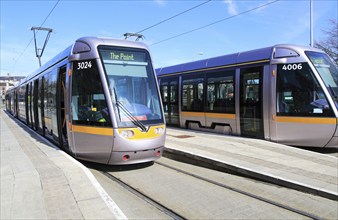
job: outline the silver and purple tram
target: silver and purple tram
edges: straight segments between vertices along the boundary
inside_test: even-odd
[[[72,154],[75,158],[107,164],[128,164],[146,162],[156,160],[162,155],[165,141],[165,127],[162,106],[156,78],[148,49],[143,43],[92,37],[85,37],[79,39],[71,46],[66,49],[20,83],[6,94],[6,110],[28,125],[34,130]]]
[[[295,146],[324,147],[338,147],[338,76],[337,67],[323,51],[314,48],[291,45],[277,45],[270,47],[248,51],[162,68],[156,70],[160,86],[165,116],[167,124],[187,128],[210,131],[263,139]]]

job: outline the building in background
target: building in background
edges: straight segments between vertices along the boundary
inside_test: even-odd
[[[0,76],[0,97],[3,103],[5,99],[5,97],[6,91],[11,88],[17,83],[21,80],[25,78],[24,76]]]

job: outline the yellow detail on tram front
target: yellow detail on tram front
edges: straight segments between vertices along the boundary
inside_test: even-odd
[[[73,123],[72,128],[72,130],[73,132],[82,133],[98,135],[109,136],[113,136],[114,132],[113,133],[113,128],[104,128],[100,127],[84,126],[74,125]]]
[[[165,133],[165,125],[161,125],[157,126],[151,126],[148,131],[144,132],[143,132],[138,128],[119,128],[118,131],[121,136],[129,140],[134,140],[151,139],[156,138],[160,136]]]

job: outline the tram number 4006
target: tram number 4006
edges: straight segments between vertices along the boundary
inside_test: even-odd
[[[282,68],[282,69],[286,71],[295,70],[301,70],[302,68],[302,64],[300,63],[298,64],[284,64]]]
[[[85,61],[83,62],[78,62],[77,65],[77,70],[83,69],[87,69],[92,68],[92,64],[91,61]]]

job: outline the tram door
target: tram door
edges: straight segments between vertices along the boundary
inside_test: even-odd
[[[241,69],[240,78],[240,124],[241,136],[250,137],[260,138],[264,138],[263,120],[262,103],[262,89],[263,81],[262,83],[263,75],[263,67],[255,67],[253,68]]]
[[[167,79],[161,80],[161,84],[160,88],[161,90],[164,113],[166,119],[166,123],[169,125],[179,126],[179,119],[178,90],[178,79],[176,78],[174,79]]]
[[[60,145],[65,148],[68,148],[68,143],[67,139],[68,139],[67,135],[66,120],[66,105],[65,107],[66,101],[66,66],[62,66],[58,71],[57,92],[58,90],[57,99],[58,109],[59,109],[57,114],[58,120],[57,118],[58,123],[59,139]]]

